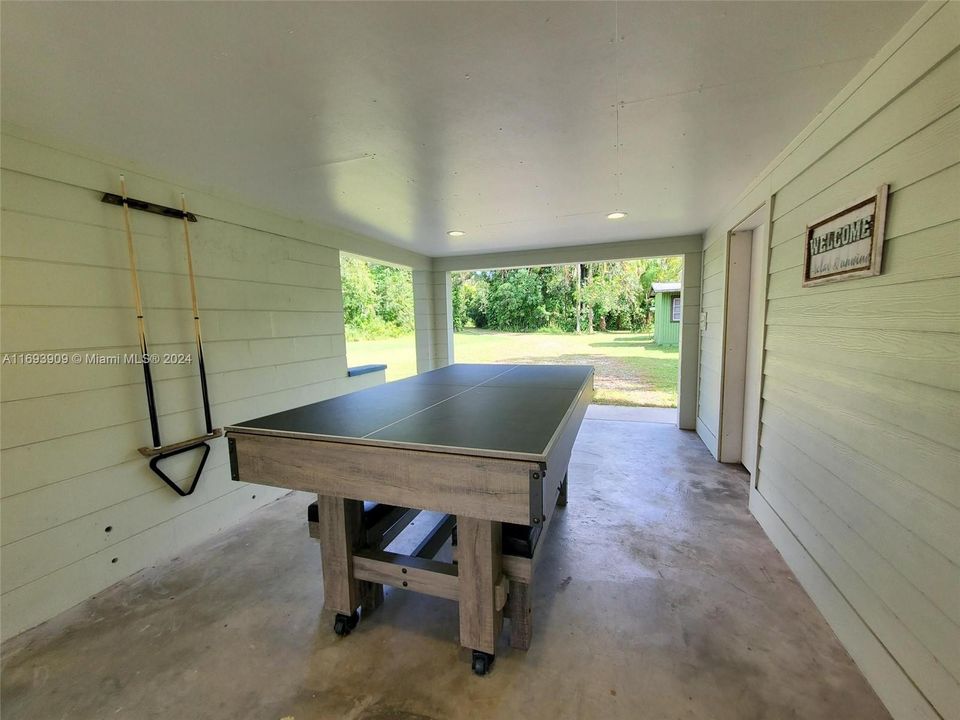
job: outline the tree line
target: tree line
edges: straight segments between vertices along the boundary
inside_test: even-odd
[[[341,277],[346,334],[348,339],[372,339],[380,337],[394,337],[414,332],[414,308],[412,274],[410,269],[374,263],[358,257],[344,254],[341,258]]]
[[[509,331],[553,330],[563,332],[587,332],[611,330],[641,331],[649,328],[652,320],[651,284],[679,280],[682,264],[680,257],[659,259],[586,263],[528,268],[452,273],[452,310],[455,331],[470,327]],[[342,255],[341,266],[345,324],[350,339],[400,336],[414,330],[412,272],[408,269],[374,263],[355,256]]]
[[[679,280],[683,260],[671,257],[646,260],[616,261],[462,273],[454,273],[452,295],[454,328],[459,330],[469,326],[508,331],[527,331],[547,329],[565,332],[587,332],[613,330],[642,331],[650,327],[652,320],[652,283]]]

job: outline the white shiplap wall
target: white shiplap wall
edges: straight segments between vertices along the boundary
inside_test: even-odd
[[[703,305],[710,318],[702,338],[698,432],[713,452],[717,452],[726,233],[762,202],[772,202],[759,467],[750,507],[896,718],[960,718],[960,196],[960,3],[929,3],[906,26],[705,235]],[[800,286],[804,225],[883,184],[891,186],[882,276],[805,289]]]
[[[136,448],[150,443],[141,369],[137,366],[73,364],[40,366],[1,366],[0,478],[2,629],[5,638],[48,618],[139,569],[176,554],[278,496],[283,491],[231,482],[225,440],[216,440],[195,494],[181,499],[151,473]],[[347,379],[339,268],[339,249],[423,267],[429,260],[369,240],[319,228],[185,188],[191,209],[202,217],[191,229],[214,423],[220,426],[384,381],[382,372]],[[0,342],[3,352],[123,353],[136,351],[137,337],[121,210],[99,202],[102,191],[116,191],[120,166],[7,133],[3,136]],[[176,221],[134,211],[132,217],[151,351],[194,353],[189,291],[181,225]],[[194,366],[157,366],[155,378],[164,442],[174,442],[203,432],[199,387]],[[180,186],[127,170],[130,196],[176,206]],[[180,480],[192,475],[193,456],[168,460],[164,467]]]
[[[451,277],[449,272],[425,270],[414,270],[412,276],[415,318],[415,346],[418,372],[425,372],[445,366],[454,362]]]
[[[699,345],[699,329],[701,276],[703,261],[701,252],[692,252],[683,254],[682,289],[682,309],[680,343],[680,364],[678,376],[678,425],[680,429],[691,430],[696,428]]]
[[[700,312],[703,319],[700,331],[700,355],[696,430],[714,456],[718,456],[721,383],[721,369],[723,353],[723,320],[725,299],[724,288],[726,265],[726,237],[719,241],[708,234],[705,238],[705,245],[702,257],[702,270]]]

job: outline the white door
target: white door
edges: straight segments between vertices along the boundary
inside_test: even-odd
[[[757,435],[759,427],[759,408],[762,360],[764,293],[764,273],[763,260],[766,241],[766,225],[761,225],[753,231],[751,247],[750,276],[747,328],[744,388],[743,421],[741,445],[741,462],[751,475],[755,475],[757,456]]]

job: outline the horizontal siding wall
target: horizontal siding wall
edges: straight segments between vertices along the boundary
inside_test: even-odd
[[[836,146],[849,163],[839,166],[830,155],[815,163],[776,194],[772,253],[802,252],[804,220],[819,217],[884,182],[891,183],[883,276],[802,289],[799,261],[772,274],[767,309],[767,342],[758,491],[793,529],[880,640],[942,716],[960,714],[960,555],[956,546],[960,517],[960,422],[960,230],[960,112],[954,110],[918,129],[895,118],[903,136],[878,143],[871,125],[889,122],[883,111]],[[898,496],[909,493],[913,507],[931,507],[923,518],[906,516],[901,508],[891,507],[888,483],[896,483]],[[960,88],[960,54],[955,54],[934,73],[920,81],[915,91],[948,70]],[[929,241],[938,259],[901,265],[905,247],[915,252]],[[851,454],[878,469],[865,475],[836,462],[836,455]],[[953,237],[952,253],[941,255],[936,249],[942,236]],[[928,207],[929,197],[941,197],[948,202]],[[795,207],[780,202],[781,195],[798,201]]]
[[[4,638],[41,622],[141,568],[173,556],[284,492],[230,480],[225,439],[215,440],[197,491],[186,499],[176,495],[151,473],[136,448],[149,444],[150,436],[141,369],[133,365],[100,365],[85,362],[62,365],[5,365],[0,369],[2,474],[0,489],[0,578]],[[338,249],[321,244],[322,235],[309,227],[187,190],[191,208],[202,217],[191,231],[214,425],[220,426],[382,382],[382,373],[347,379]],[[0,280],[0,340],[4,353],[50,352],[111,355],[136,351],[138,343],[121,209],[99,202],[102,190],[116,190],[118,167],[5,135],[2,181],[2,276]],[[151,352],[195,354],[182,226],[176,221],[135,211],[131,214]],[[163,441],[174,442],[203,432],[201,401],[195,365],[155,365],[155,382]],[[180,190],[154,178],[128,172],[129,194],[165,204],[177,204]],[[169,459],[163,467],[182,483],[192,477],[195,455]]]
[[[655,312],[654,342],[663,345],[678,345],[680,337],[680,322],[673,320],[672,306],[674,298],[679,298],[680,294],[657,293],[655,300]]]
[[[414,270],[412,274],[414,301],[415,325],[415,346],[418,372],[426,372],[454,363],[451,278],[449,272]]]
[[[719,399],[722,322],[726,233],[759,203],[772,201],[759,468],[750,506],[892,712],[897,718],[960,718],[960,334],[960,5],[932,3],[925,7],[705,236],[703,306],[711,313],[701,344],[701,387],[697,429],[714,452]],[[805,224],[865,195],[884,182],[890,186],[882,275],[810,288],[800,287]]]
[[[683,260],[681,301],[682,306],[679,336],[680,361],[678,383],[678,425],[681,429],[692,430],[696,428],[699,345],[700,289],[702,266],[702,252],[684,253]]]
[[[700,328],[700,375],[699,379],[696,430],[716,458],[719,451],[718,441],[719,430],[722,352],[723,342],[723,323],[725,304],[724,286],[726,265],[726,243],[707,236],[703,256],[700,312],[702,320]]]

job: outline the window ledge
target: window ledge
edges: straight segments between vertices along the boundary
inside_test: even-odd
[[[348,368],[347,373],[347,377],[352,377],[386,370],[387,366],[386,364],[369,364],[367,365],[362,365]]]

